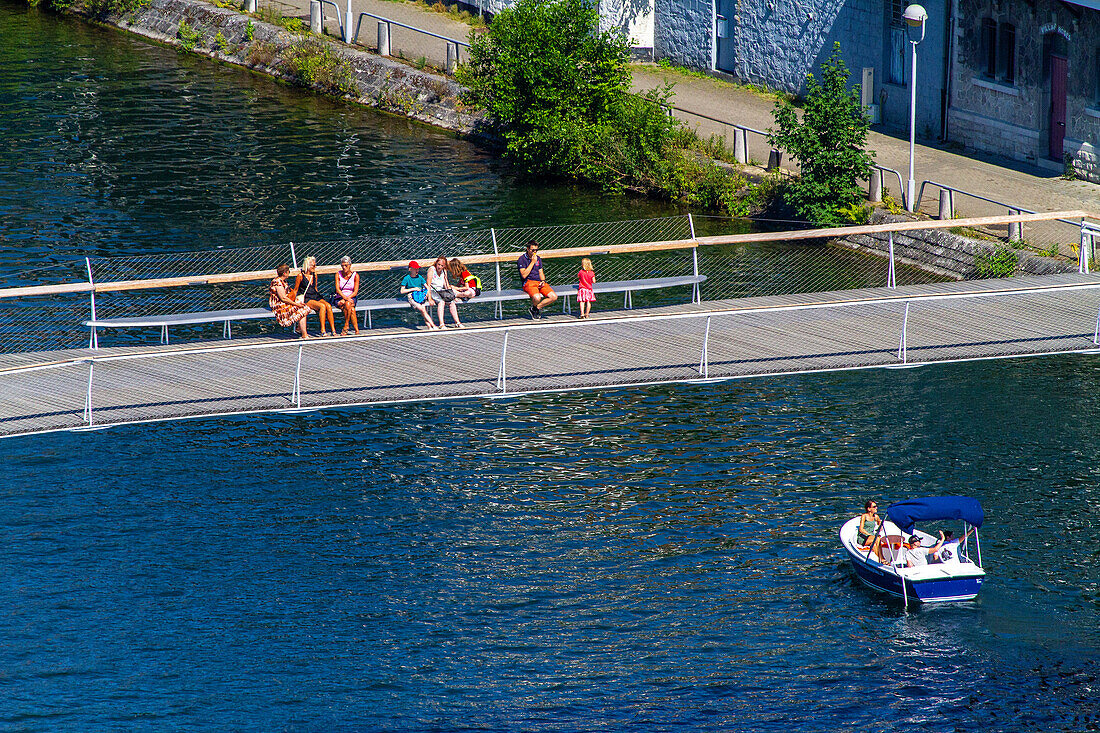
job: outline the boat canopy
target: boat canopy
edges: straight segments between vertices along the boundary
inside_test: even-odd
[[[975,527],[981,527],[984,519],[984,513],[979,501],[973,498],[961,496],[943,496],[912,499],[894,503],[887,508],[887,517],[904,532],[911,532],[916,521],[935,521],[960,519]]]

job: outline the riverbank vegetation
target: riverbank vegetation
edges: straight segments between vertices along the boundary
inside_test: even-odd
[[[856,91],[848,86],[849,72],[840,55],[840,43],[835,43],[832,55],[822,66],[820,83],[813,74],[808,75],[803,112],[800,118],[790,100],[779,100],[774,111],[775,127],[769,136],[769,142],[799,161],[801,173],[786,186],[785,198],[803,218],[816,224],[837,225],[865,221],[864,193],[860,181],[869,178],[874,153],[865,150],[870,124]]]
[[[731,157],[723,142],[702,140],[667,113],[672,85],[640,94],[630,93],[629,46],[627,39],[617,32],[600,32],[596,6],[584,0],[522,0],[496,15],[487,33],[474,37],[469,62],[459,67],[455,78],[468,89],[463,101],[486,109],[505,140],[505,155],[524,173],[537,177],[572,180],[597,185],[608,191],[632,190],[740,216],[759,203],[764,189],[747,182],[738,165],[720,165],[711,157]]]

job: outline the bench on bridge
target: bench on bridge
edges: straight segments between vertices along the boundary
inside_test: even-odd
[[[160,343],[165,344],[169,342],[168,330],[170,326],[192,325],[207,323],[223,323],[223,338],[232,338],[232,323],[236,321],[273,318],[273,312],[267,308],[246,308],[225,310],[87,320],[81,324],[91,329],[89,345],[94,349],[97,344],[95,328],[127,328],[158,327],[161,331]],[[632,308],[632,295],[634,291],[659,289],[689,285],[693,286],[692,301],[699,300],[699,285],[706,280],[705,274],[684,276],[603,282],[597,282],[594,287],[595,294],[623,292],[624,296],[624,308]],[[495,302],[494,314],[499,318],[503,318],[503,305],[505,301],[527,300],[529,296],[522,289],[484,291],[469,303]],[[405,297],[390,297],[358,301],[356,310],[367,313],[367,327],[372,328],[372,311],[409,308]],[[575,284],[552,286],[563,301],[563,312],[571,312],[568,298],[576,296],[577,288]]]

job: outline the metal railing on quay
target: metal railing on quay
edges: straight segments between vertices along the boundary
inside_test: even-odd
[[[769,170],[778,166],[781,161],[777,151],[768,144],[768,133],[757,129],[690,110],[673,105],[662,105],[671,117],[677,112],[691,117],[705,120],[733,130],[734,136],[733,149],[735,161],[740,164],[764,165],[762,161],[751,154],[749,142],[749,135],[757,136],[765,143],[765,147],[757,150],[767,150],[768,166]],[[724,132],[721,136],[724,138],[728,136]]]

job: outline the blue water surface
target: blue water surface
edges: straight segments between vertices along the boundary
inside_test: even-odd
[[[347,731],[395,730],[1084,731],[1100,727],[1100,493],[1097,488],[1100,364],[1094,355],[770,378],[726,383],[177,422],[0,440],[5,479],[0,488],[0,729],[22,731],[150,730]],[[672,212],[659,205],[517,180],[487,153],[461,140],[399,120],[313,98],[259,77],[6,1],[0,4],[0,143],[11,164],[0,167],[0,255],[21,267],[82,256],[190,249],[300,238],[648,216]],[[943,492],[974,494],[986,507],[981,549],[990,576],[977,602],[908,611],[857,584],[835,533],[864,503]]]

